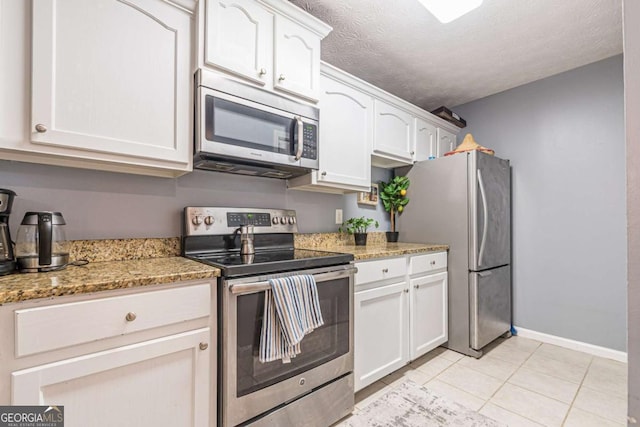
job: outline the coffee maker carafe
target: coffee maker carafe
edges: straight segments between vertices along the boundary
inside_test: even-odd
[[[4,275],[12,273],[15,269],[15,262],[13,250],[13,246],[9,230],[9,216],[14,198],[17,194],[11,190],[5,189],[0,189],[0,275]]]
[[[61,212],[26,212],[18,231],[15,254],[18,268],[21,272],[44,272],[64,268],[69,262],[69,249],[64,230],[66,223]]]

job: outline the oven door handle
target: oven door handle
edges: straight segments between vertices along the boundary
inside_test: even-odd
[[[256,282],[237,284],[233,284],[229,286],[229,290],[233,295],[254,293],[272,289],[268,281],[262,281],[260,282]],[[337,279],[347,277],[357,272],[357,268],[351,266],[342,270],[338,270],[315,274],[313,276],[317,283],[319,282]]]

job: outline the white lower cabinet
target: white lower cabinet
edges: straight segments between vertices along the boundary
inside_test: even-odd
[[[216,311],[215,285],[207,280],[154,286],[154,290],[142,289],[107,291],[96,294],[61,297],[45,302],[38,300],[0,306],[0,324],[7,325],[0,332],[0,405],[39,405],[64,406],[65,427],[104,427],[118,425],[146,427],[170,425],[198,427],[211,425],[216,419]]]
[[[410,280],[411,291],[410,312],[411,319],[410,324],[410,359],[414,360],[443,343],[447,342],[447,272],[433,274],[414,278]]]
[[[355,293],[355,322],[354,341],[355,387],[356,391],[370,384],[405,365],[408,361],[407,353],[404,348],[407,341],[409,332],[406,326],[408,307],[407,283],[403,281]]]
[[[12,373],[12,405],[63,405],[65,410],[65,427],[107,427],[119,425],[152,426],[168,425],[197,427],[209,425],[209,401],[210,351],[208,344],[210,337],[210,328],[196,330],[56,362]]]
[[[355,390],[359,390],[393,372],[447,341],[447,292],[446,252],[441,252],[355,263],[358,270],[356,278],[354,318]]]

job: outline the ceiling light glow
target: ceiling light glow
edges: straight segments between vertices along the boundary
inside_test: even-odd
[[[456,19],[478,7],[482,4],[483,0],[417,0],[442,23],[448,23]]]

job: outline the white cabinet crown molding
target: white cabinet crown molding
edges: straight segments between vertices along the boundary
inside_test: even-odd
[[[269,7],[281,15],[285,16],[298,24],[303,26],[313,32],[321,38],[325,37],[332,31],[332,27],[310,14],[286,0],[257,0],[261,3]]]
[[[430,113],[413,104],[387,92],[337,67],[326,62],[321,61],[321,73],[330,76],[334,76],[344,83],[350,85],[356,89],[367,93],[373,97],[381,100],[433,124],[455,134],[459,133],[461,129],[445,120]]]

